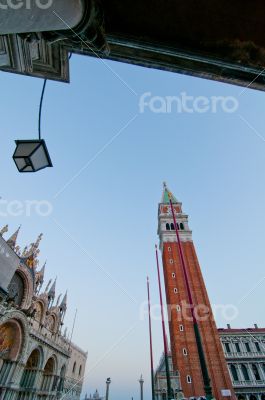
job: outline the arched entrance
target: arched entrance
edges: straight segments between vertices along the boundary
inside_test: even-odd
[[[238,396],[238,400],[245,400],[246,398],[246,396],[241,394],[239,395]]]
[[[9,377],[12,372],[12,367],[14,363],[17,359],[20,353],[22,345],[22,330],[21,326],[19,322],[15,320],[9,320],[0,326],[0,360],[1,358],[0,365],[0,386],[6,383]]]
[[[256,395],[251,394],[249,398],[251,400],[258,400]]]
[[[20,385],[21,388],[27,389],[34,388],[36,377],[40,367],[41,357],[40,350],[38,349],[34,349],[36,350],[33,350],[27,361],[21,380]]]
[[[55,365],[55,361],[53,357],[52,357],[48,359],[44,368],[43,374],[43,378],[41,388],[41,390],[49,392],[55,390],[54,384],[55,378],[55,370],[56,366]]]

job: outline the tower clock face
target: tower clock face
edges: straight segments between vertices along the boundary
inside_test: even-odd
[[[23,280],[18,273],[15,273],[9,285],[8,290],[8,298],[13,301],[16,305],[20,306],[22,303],[22,302],[24,295],[24,284]]]

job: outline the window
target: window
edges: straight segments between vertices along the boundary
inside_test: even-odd
[[[258,342],[255,342],[256,349],[259,353],[261,351],[260,346]]]
[[[248,381],[249,379],[250,381],[249,374],[247,368],[243,363],[241,366],[241,368],[244,378],[244,380]]]
[[[181,307],[178,305],[177,304],[176,309],[177,311],[181,311]]]
[[[169,223],[166,223],[166,230],[170,230],[170,226]]]
[[[184,230],[184,224],[182,223],[180,223],[180,229],[183,230]]]
[[[192,380],[190,375],[187,375],[187,383],[192,383]]]
[[[254,364],[252,364],[252,368],[253,372],[254,375],[256,380],[260,380],[261,379],[260,376],[257,366]]]
[[[251,352],[249,343],[247,342],[246,341],[245,346],[247,352]]]
[[[75,373],[76,367],[76,362],[74,362],[72,372]]]
[[[171,230],[175,230],[174,223],[171,223]]]
[[[168,251],[171,252],[171,247],[168,247]]]
[[[177,294],[178,293],[178,289],[176,288],[174,288],[174,293]]]
[[[231,352],[230,345],[229,343],[224,343],[225,349],[226,352],[229,353]]]
[[[172,278],[175,278],[176,277],[175,273],[172,273]]]
[[[184,326],[182,325],[179,326],[181,332],[185,331],[184,330]]]
[[[173,259],[170,259],[169,262],[171,264],[173,264]]]
[[[236,367],[232,364],[231,363],[230,368],[232,375],[234,381],[238,381],[239,380],[237,371]]]
[[[240,346],[238,342],[235,343],[236,350],[237,352],[241,352]]]
[[[79,376],[81,376],[82,369],[82,365],[80,365],[79,370]]]
[[[186,356],[187,356],[188,352],[187,354],[187,349],[185,348],[183,348],[183,355]]]

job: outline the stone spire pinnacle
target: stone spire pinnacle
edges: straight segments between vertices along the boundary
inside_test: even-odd
[[[13,249],[15,248],[18,235],[21,228],[21,224],[19,227],[7,241],[7,244]]]
[[[60,300],[62,296],[62,294],[60,294],[57,299],[56,303],[56,307],[60,306],[59,305]]]
[[[47,286],[46,284],[45,292],[47,293],[50,285],[52,281],[51,278],[48,282]]]
[[[44,279],[45,270],[46,266],[46,260],[42,267],[36,274],[38,278],[39,283],[43,283]]]
[[[8,225],[6,225],[0,230],[0,234],[2,237],[4,233],[8,232]]]
[[[49,297],[54,299],[55,297],[56,285],[57,277],[56,277],[50,289],[49,288],[48,297]]]
[[[60,305],[60,309],[63,311],[66,311],[67,307],[67,290]]]

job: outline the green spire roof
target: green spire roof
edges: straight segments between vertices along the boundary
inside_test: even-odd
[[[164,186],[162,198],[162,203],[165,204],[170,204],[170,196],[173,204],[179,203],[175,196],[169,191],[165,182],[164,181]]]

